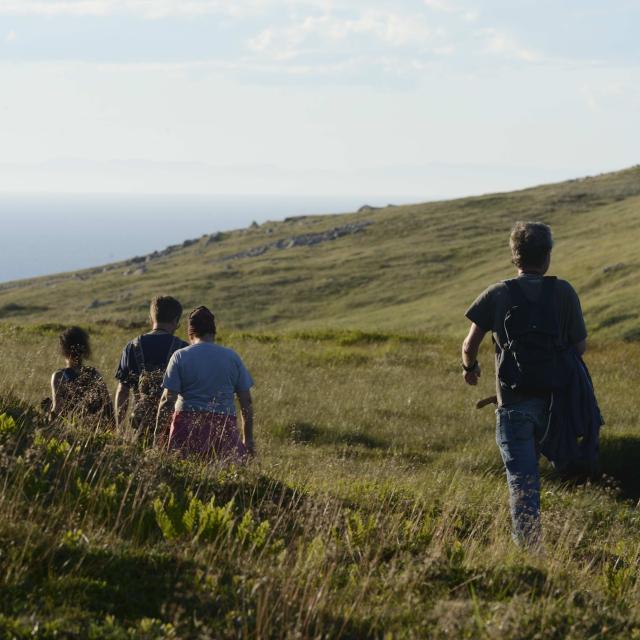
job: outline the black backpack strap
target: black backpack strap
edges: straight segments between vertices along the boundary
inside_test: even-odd
[[[165,363],[165,369],[168,364],[170,359],[174,352],[178,350],[180,347],[180,340],[176,337],[174,336],[169,348],[166,358]]]
[[[545,276],[542,285],[542,294],[540,297],[540,302],[547,306],[551,307],[555,307],[555,298],[556,282],[557,278],[554,276]]]
[[[545,321],[548,327],[554,331],[558,344],[560,340],[560,326],[559,317],[555,301],[555,291],[557,279],[555,276],[545,276],[540,301],[544,305]]]
[[[146,370],[146,366],[145,362],[144,355],[141,343],[141,336],[137,336],[132,342],[132,347],[135,360],[140,374]]]
[[[509,299],[511,304],[511,308],[516,307],[527,309],[527,313],[531,314],[531,301],[527,299],[522,289],[519,285],[516,278],[503,281],[509,292]],[[505,341],[504,345],[500,345],[494,340],[497,354],[506,349],[509,343],[508,332],[506,324],[507,322],[507,317],[504,318]]]
[[[526,297],[522,289],[519,285],[517,279],[513,279],[505,280],[504,283],[507,287],[511,301],[512,301],[513,305],[528,307],[531,303]]]

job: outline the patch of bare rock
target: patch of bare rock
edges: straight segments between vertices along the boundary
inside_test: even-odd
[[[323,232],[308,233],[289,237],[271,243],[258,246],[233,254],[220,258],[221,261],[225,261],[243,258],[259,256],[271,250],[280,250],[287,249],[299,246],[313,246],[325,242],[332,241],[338,238],[362,232],[367,227],[372,224],[371,220],[351,223],[330,229]]]

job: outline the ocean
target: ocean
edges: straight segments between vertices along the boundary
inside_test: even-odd
[[[351,212],[366,203],[359,197],[300,196],[143,195],[85,194],[26,195],[0,194],[0,282],[92,267],[144,254],[209,233],[246,227],[254,221],[281,220],[288,216]],[[401,205],[402,199],[378,198],[366,204],[383,206],[390,202]]]

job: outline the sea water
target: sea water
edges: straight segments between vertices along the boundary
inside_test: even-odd
[[[0,282],[92,267],[148,253],[210,233],[246,227],[254,221],[258,223],[301,215],[353,212],[365,202],[357,196],[346,197],[179,195],[124,195],[76,194],[34,195],[0,194]],[[385,206],[392,199],[378,199],[367,204]]]

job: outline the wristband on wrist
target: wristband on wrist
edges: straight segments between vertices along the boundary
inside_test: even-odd
[[[474,371],[478,366],[478,361],[477,358],[471,366],[466,366],[463,361],[462,363],[462,367],[464,371],[468,373]]]

